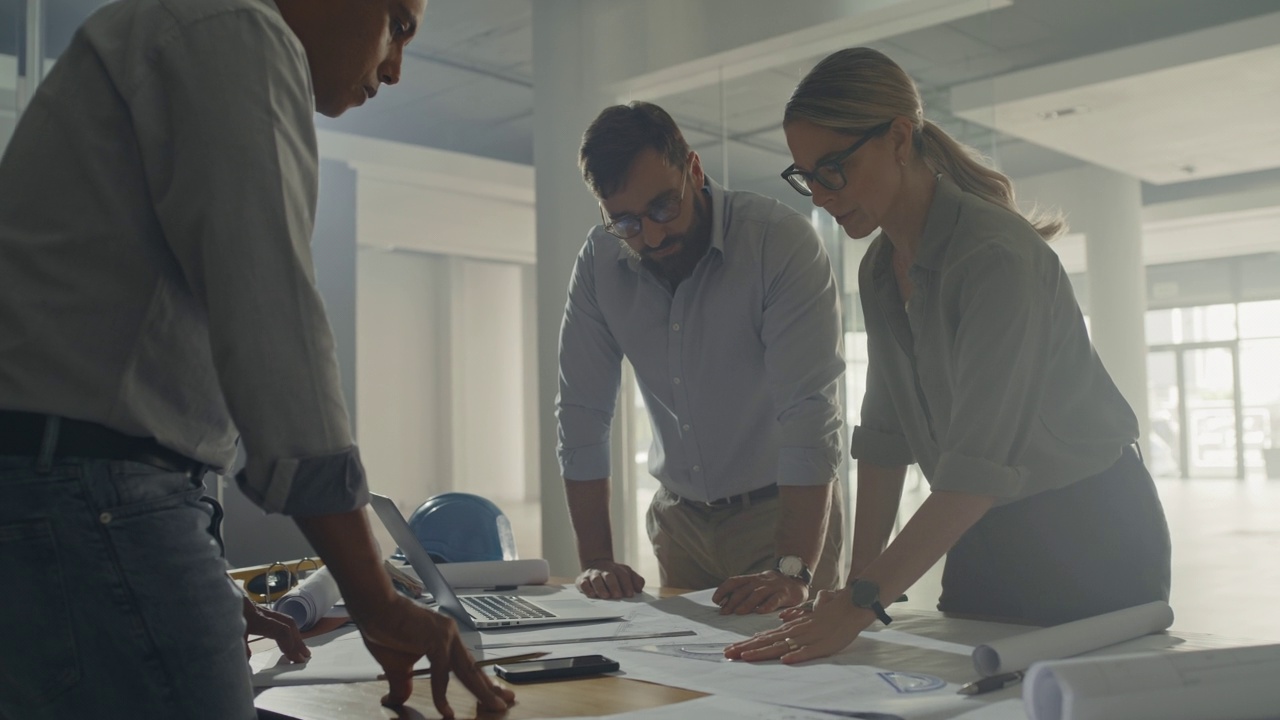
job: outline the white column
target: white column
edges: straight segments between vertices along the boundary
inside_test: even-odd
[[[1096,166],[1088,166],[1019,181],[1015,185],[1025,208],[1033,201],[1045,206],[1062,208],[1066,213],[1071,232],[1084,234],[1088,275],[1091,338],[1108,371],[1138,417],[1145,453],[1149,424],[1145,329],[1146,291],[1141,218],[1141,182],[1136,178]]]
[[[596,71],[600,59],[596,54],[589,0],[538,0],[533,6],[534,140],[537,235],[537,337],[539,456],[542,511],[542,549],[554,575],[574,576],[579,568],[556,451],[557,429],[554,413],[558,384],[558,337],[573,263],[596,216],[595,204],[578,171],[576,162],[582,131],[610,101]]]
[[[312,243],[312,251],[317,287],[324,301],[326,314],[335,339],[342,388],[353,432],[356,432],[356,357],[357,351],[356,328],[356,252],[357,172],[344,162],[322,158],[316,220]]]

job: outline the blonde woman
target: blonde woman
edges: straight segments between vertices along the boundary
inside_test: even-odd
[[[857,497],[849,586],[820,594],[813,606],[783,611],[784,625],[727,648],[728,658],[798,662],[839,652],[874,622],[891,622],[889,604],[946,554],[940,611],[1051,624],[1169,597],[1170,549],[1166,520],[1153,484],[1136,448],[1138,422],[1095,352],[1067,276],[1047,242],[1065,229],[1061,218],[1024,217],[1014,204],[1011,183],[925,118],[914,82],[889,57],[869,48],[852,48],[825,57],[798,85],[786,107],[784,129],[794,162],[782,175],[799,192],[832,215],[851,238],[863,238],[880,229],[860,267],[859,285],[868,334],[867,390],[850,449],[857,462]],[[932,492],[891,544],[888,540],[896,516],[907,464],[918,463]]]

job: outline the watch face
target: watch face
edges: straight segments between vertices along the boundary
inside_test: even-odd
[[[783,574],[792,577],[797,577],[802,574],[804,567],[804,562],[799,556],[786,556],[779,559],[777,566],[778,571]]]
[[[868,608],[874,603],[879,600],[879,586],[873,582],[865,580],[855,580],[851,586],[851,599],[853,604],[859,607]]]

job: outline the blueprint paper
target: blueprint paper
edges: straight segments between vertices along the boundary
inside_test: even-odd
[[[327,566],[314,572],[301,583],[275,602],[274,609],[292,618],[300,631],[305,631],[311,628],[320,618],[325,616],[341,599],[340,591]]]

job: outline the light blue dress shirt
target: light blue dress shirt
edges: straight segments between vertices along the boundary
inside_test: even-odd
[[[808,219],[781,203],[753,193],[725,190],[708,179],[703,191],[710,199],[712,235],[709,251],[675,291],[648,271],[599,225],[591,231],[574,267],[560,338],[559,457],[564,478],[590,481],[610,476],[610,427],[618,394],[623,356],[634,368],[654,431],[648,470],[671,491],[690,500],[712,501],[771,485],[818,485],[832,482],[840,459],[842,421],[836,386],[843,371],[839,295],[829,258]]]

